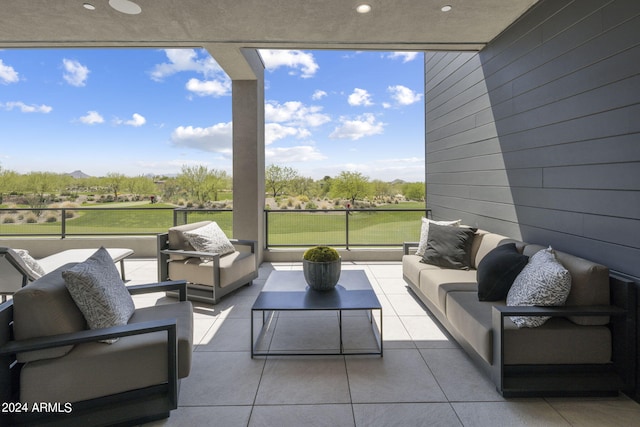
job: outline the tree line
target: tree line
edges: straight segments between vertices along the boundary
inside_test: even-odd
[[[131,177],[118,173],[109,173],[102,177],[91,177],[75,178],[71,175],[47,172],[32,172],[24,174],[0,168],[0,204],[9,196],[19,196],[25,204],[35,207],[43,207],[61,197],[76,200],[80,194],[99,194],[108,201],[120,201],[122,195],[126,194],[135,200],[149,197],[153,201],[159,198],[170,203],[186,201],[200,207],[220,200],[221,193],[232,191],[232,177],[223,170],[211,169],[205,166],[185,166],[177,176],[149,176],[143,175]],[[421,182],[386,182],[379,180],[371,180],[359,172],[344,171],[334,177],[326,176],[318,180],[303,176],[294,168],[271,164],[265,168],[265,188],[268,196],[275,198],[286,196],[314,198],[340,198],[348,200],[354,205],[356,200],[389,198],[400,194],[410,200],[425,200],[425,185]]]

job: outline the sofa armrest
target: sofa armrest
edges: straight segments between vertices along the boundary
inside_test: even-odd
[[[177,281],[167,281],[156,283],[128,286],[127,289],[131,295],[145,294],[146,293],[161,292],[173,290],[179,290],[179,301],[186,301],[186,280],[179,280]]]
[[[498,391],[506,396],[505,385],[504,342],[504,319],[508,316],[547,316],[554,317],[577,316],[592,316],[597,317],[606,316],[610,316],[614,318],[625,318],[628,314],[628,310],[615,306],[554,306],[550,307],[532,306],[492,306],[493,354],[492,376]]]
[[[403,245],[403,254],[405,255],[409,255],[410,253],[411,248],[416,248],[416,250],[419,245],[419,242],[404,242]]]
[[[17,341],[10,341],[0,347],[0,357],[10,356],[17,353],[97,341],[101,340],[163,331],[167,331],[167,349],[169,398],[174,410],[177,406],[178,386],[177,329],[177,320],[172,318],[124,325],[101,329],[87,330],[66,334],[35,338]]]
[[[235,246],[246,246],[250,247],[251,251],[251,253],[255,253],[255,248],[257,244],[257,242],[253,240],[241,239],[230,239],[231,243]]]
[[[179,255],[185,257],[190,257],[207,258],[212,259],[219,258],[221,254],[211,252],[191,251],[166,249],[161,251],[161,253],[169,255]]]

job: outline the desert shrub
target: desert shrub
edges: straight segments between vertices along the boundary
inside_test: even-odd
[[[5,216],[2,221],[5,224],[10,224],[15,223],[15,219],[11,216]]]
[[[66,219],[70,219],[75,217],[75,212],[70,210],[66,210],[68,211],[65,211],[65,217]]]
[[[292,198],[288,198],[287,202],[287,206],[289,207],[293,207],[294,205],[294,199]]]
[[[306,209],[314,210],[318,208],[316,204],[314,202],[310,202],[305,205]]]
[[[50,223],[58,222],[57,221],[57,217],[52,215],[50,216],[48,216],[45,220],[45,222]]]
[[[285,204],[281,204],[280,207],[280,209],[285,210],[289,209],[287,208],[289,207]]]
[[[37,217],[35,214],[31,213],[25,217],[25,222],[30,224],[37,223],[38,221]]]
[[[294,209],[301,210],[302,208],[301,204],[300,203],[296,203],[294,207]]]
[[[309,201],[309,197],[305,195],[300,195],[298,198],[300,202],[304,203],[308,203]]]

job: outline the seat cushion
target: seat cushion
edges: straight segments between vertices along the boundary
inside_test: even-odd
[[[183,279],[192,283],[209,286],[214,286],[213,261],[203,261],[199,258],[189,258],[184,260],[172,260],[168,265],[168,273],[170,278]],[[220,287],[225,287],[239,280],[244,277],[249,276],[256,271],[256,257],[254,253],[239,251],[220,257]]]
[[[167,359],[167,332],[155,332],[147,334],[123,337],[111,345],[95,342],[79,344],[64,357],[39,361],[26,364],[21,370],[21,402],[75,402],[164,383],[167,381],[168,364]],[[129,323],[134,323],[171,318],[177,318],[178,358],[178,377],[183,378],[189,374],[191,363],[193,335],[193,310],[190,302],[180,302],[173,304],[160,305],[137,310]]]
[[[448,292],[455,291],[467,291],[477,295],[476,270],[455,270],[438,268],[423,271],[420,276],[420,290],[429,300],[441,310],[443,314],[446,313],[446,296]]]
[[[419,287],[420,281],[420,272],[424,270],[428,270],[432,269],[436,270],[441,268],[440,267],[420,262],[422,258],[419,256],[410,254],[408,255],[404,255],[402,259],[402,268],[403,274],[411,283],[417,287]]]

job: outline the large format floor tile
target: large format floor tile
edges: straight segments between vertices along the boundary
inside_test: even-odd
[[[497,393],[493,384],[471,361],[466,354],[440,327],[428,311],[404,285],[401,263],[346,263],[345,269],[361,269],[365,271],[383,307],[384,356],[263,356],[252,359],[250,351],[251,307],[270,273],[275,270],[301,270],[301,263],[264,263],[254,284],[226,296],[217,305],[194,303],[194,347],[192,373],[182,381],[178,409],[171,412],[171,418],[148,424],[152,426],[206,426],[225,427],[320,426],[324,427],[521,426],[640,427],[640,405],[629,398],[504,399]],[[268,319],[258,350],[307,350],[338,349],[338,314],[330,312],[281,312]],[[348,349],[375,347],[371,326],[363,311],[343,314],[344,341]],[[128,285],[154,282],[157,269],[155,260],[125,260]],[[134,296],[135,304],[140,307],[175,302],[162,293]],[[254,323],[256,333],[262,329],[262,316],[257,314]]]

